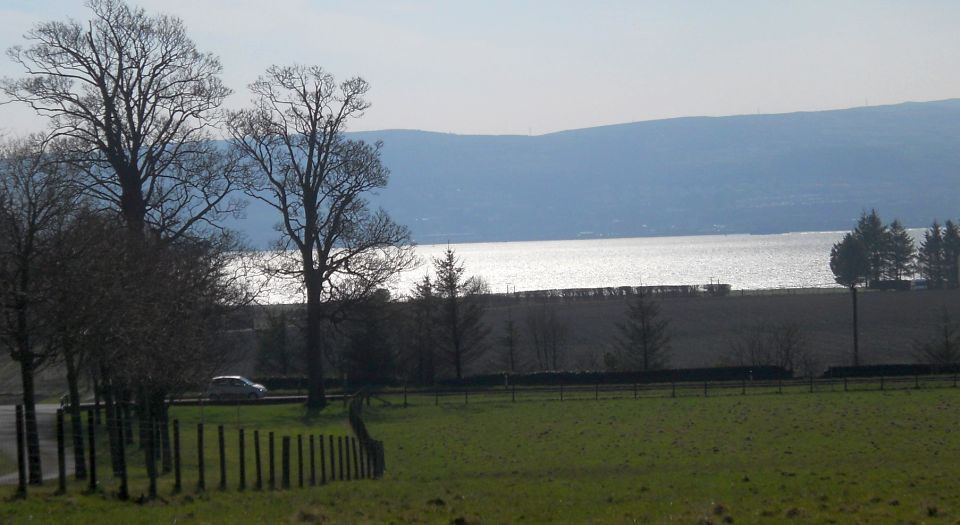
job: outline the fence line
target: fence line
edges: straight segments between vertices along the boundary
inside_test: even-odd
[[[371,477],[375,479],[382,477],[385,467],[385,458],[383,442],[371,437],[362,418],[362,413],[364,400],[369,401],[371,394],[365,390],[353,396],[349,405],[348,419],[351,427],[359,443],[360,451],[356,449],[357,442],[353,443],[354,465],[363,457],[366,463],[365,467],[357,472],[365,472]]]
[[[508,385],[493,387],[466,386],[462,387],[441,387],[375,391],[368,394],[382,397],[401,396],[405,407],[411,404],[411,398],[419,398],[422,404],[466,404],[479,401],[505,402],[553,400],[557,401],[618,399],[701,397],[740,395],[789,394],[864,391],[889,391],[893,390],[958,388],[958,374],[932,375],[789,379],[667,382],[649,383],[624,383],[564,384],[529,386]]]
[[[197,492],[206,492],[207,454],[217,453],[218,490],[225,491],[234,488],[242,492],[250,487],[247,482],[248,462],[255,464],[254,490],[264,490],[261,454],[260,429],[254,429],[252,457],[248,452],[247,434],[243,426],[229,432],[222,424],[217,426],[212,450],[205,446],[208,431],[202,422],[197,423],[195,439],[190,440],[190,433],[180,433],[184,428],[178,419],[173,419],[168,427],[158,420],[146,422],[146,430],[139,433],[144,462],[136,468],[136,472],[145,471],[144,482],[148,497],[156,497],[158,479],[172,479],[172,493],[178,493],[193,478]],[[325,435],[310,432],[279,436],[281,483],[277,484],[275,478],[275,432],[269,432],[269,490],[305,488],[306,473],[309,472],[309,486],[317,485],[317,456],[314,443],[320,446],[320,485],[330,482],[380,478],[383,473],[383,443],[371,438],[358,414],[363,402],[351,405],[350,418],[351,429],[361,432],[357,437],[329,435],[330,453],[328,458],[324,447]],[[129,497],[126,437],[134,437],[129,423],[115,417],[107,426],[96,423],[95,408],[86,408],[86,444],[80,439],[80,447],[87,446],[83,471],[73,473],[73,480],[86,479],[87,493],[94,493],[106,490],[115,494],[118,499],[125,500]],[[28,485],[42,485],[44,480],[30,480],[27,425],[23,406],[15,406],[17,447],[17,497],[27,498]],[[70,486],[68,482],[66,437],[74,432],[64,424],[64,410],[57,410],[55,431],[56,437],[57,494],[65,494]],[[112,444],[110,459],[112,477],[98,477],[98,449],[104,441]],[[189,446],[196,447],[196,469],[184,468],[183,457],[190,454]],[[173,444],[169,459],[159,443]],[[161,457],[164,464],[169,460],[170,468],[158,469]],[[338,444],[337,455],[332,452],[335,437]],[[308,455],[304,445],[305,435],[309,444]],[[119,446],[123,451],[119,454],[113,454]],[[296,481],[291,481],[296,467]]]

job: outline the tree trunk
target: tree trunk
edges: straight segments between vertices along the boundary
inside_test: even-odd
[[[315,278],[307,275],[307,305],[305,347],[305,360],[307,367],[308,384],[307,403],[307,408],[311,410],[322,410],[326,405],[323,371],[321,333],[320,335],[322,310],[319,297],[320,291],[314,283]]]
[[[856,286],[850,287],[852,295],[853,315],[853,366],[860,366],[859,353],[858,321],[857,293]]]
[[[75,354],[69,348],[65,348],[64,353],[70,402],[69,409],[71,417],[71,425],[75,468],[75,479],[86,479],[86,468],[83,437],[80,403],[81,403],[78,384],[79,378]]]
[[[111,380],[107,378],[107,374],[103,373],[101,381],[105,411],[108,439],[110,451],[111,465],[114,476],[119,477],[121,474],[122,463],[123,459],[121,455],[122,445],[119,438],[120,418],[120,412],[117,405],[115,388]]]
[[[28,347],[30,342],[24,340],[18,342],[20,362],[24,412],[24,418],[27,446],[28,468],[28,479],[30,484],[42,485],[42,474],[38,429],[35,404],[34,381],[34,358]]]
[[[162,466],[162,472],[167,473],[171,472],[173,468],[172,452],[171,447],[169,425],[169,418],[168,407],[163,396],[158,398],[158,406],[160,431]]]

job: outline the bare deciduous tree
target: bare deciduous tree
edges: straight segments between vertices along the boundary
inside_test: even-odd
[[[941,309],[940,320],[936,327],[936,334],[925,341],[915,343],[915,352],[919,361],[925,363],[935,365],[955,365],[960,363],[960,323],[952,320],[948,310],[944,305]]]
[[[796,372],[808,377],[819,374],[818,361],[811,350],[801,327],[793,322],[761,322],[753,326],[739,329],[735,338],[730,341],[726,352],[721,356],[720,364],[732,366],[778,366],[792,372]]]
[[[545,301],[529,309],[526,316],[527,334],[527,339],[534,351],[539,369],[560,370],[567,344],[569,334],[567,326],[557,315],[556,307]]]
[[[670,335],[668,331],[669,321],[660,317],[660,305],[641,288],[636,296],[629,305],[625,321],[617,324],[620,334],[617,344],[617,351],[614,355],[617,368],[625,370],[653,370],[665,368],[669,362],[670,354]]]
[[[340,315],[352,304],[384,286],[398,271],[412,267],[413,259],[408,228],[394,223],[383,210],[371,210],[365,196],[386,186],[389,172],[380,161],[380,145],[345,139],[343,133],[348,123],[361,115],[369,105],[365,98],[369,86],[362,78],[351,78],[337,85],[333,76],[318,66],[271,67],[250,88],[255,95],[254,108],[232,114],[228,126],[234,143],[255,173],[249,194],[275,208],[279,214],[281,237],[276,245],[279,255],[271,261],[271,272],[297,276],[306,294],[305,358],[309,385],[308,406],[313,409],[324,407],[322,322]]]
[[[201,225],[209,225],[216,214],[236,211],[241,203],[229,198],[239,174],[235,157],[222,153],[210,139],[218,109],[230,91],[220,80],[221,64],[215,56],[198,50],[178,18],[161,15],[152,16],[119,0],[89,0],[92,17],[88,23],[73,21],[40,23],[24,35],[30,45],[12,47],[7,53],[28,75],[22,79],[3,79],[0,88],[10,99],[27,104],[41,115],[50,117],[52,134],[69,144],[68,159],[85,172],[84,189],[120,213],[127,227],[139,237],[146,229],[168,238],[176,238]]]
[[[20,365],[23,400],[26,422],[29,475],[30,483],[42,483],[34,390],[34,374],[37,369],[55,356],[51,338],[54,333],[56,295],[54,273],[61,269],[55,255],[74,212],[78,198],[75,185],[50,148],[50,144],[37,135],[0,145],[0,340]]]

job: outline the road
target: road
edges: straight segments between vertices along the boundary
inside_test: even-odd
[[[56,414],[59,405],[55,404],[36,404],[38,426],[40,437],[41,463],[44,480],[54,480],[58,477],[57,467]],[[15,405],[0,405],[0,453],[10,459],[12,464],[16,465],[16,436]],[[14,471],[9,473],[0,473],[0,485],[15,485],[18,480],[17,473],[14,466]],[[68,476],[73,474],[72,447],[69,438],[66,444],[67,460],[66,464]]]

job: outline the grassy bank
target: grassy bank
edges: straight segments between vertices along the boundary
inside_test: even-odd
[[[960,519],[960,496],[956,492],[955,458],[960,451],[960,437],[955,431],[960,392],[947,389],[926,391],[866,392],[662,399],[579,401],[530,400],[522,403],[432,404],[373,406],[365,413],[372,433],[386,443],[387,475],[383,480],[336,483],[322,487],[270,492],[209,491],[200,497],[190,491],[174,497],[165,486],[162,500],[142,505],[117,502],[103,495],[59,497],[41,494],[2,506],[0,519],[4,524],[34,521],[80,523],[125,522],[229,523],[244,522],[405,523],[780,523],[787,519],[797,523],[855,522],[874,523],[917,522],[952,523]],[[314,421],[303,420],[292,407],[262,407],[248,413],[246,424],[287,428],[291,432],[341,428],[336,413]],[[226,424],[237,415],[226,412],[219,415]]]

